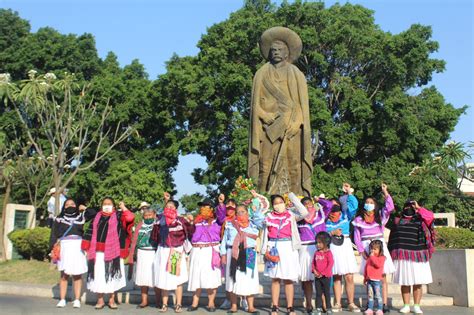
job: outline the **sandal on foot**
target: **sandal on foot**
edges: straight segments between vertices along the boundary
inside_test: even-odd
[[[138,304],[136,308],[138,309],[142,309],[148,307],[148,304],[139,304],[139,306]]]
[[[175,313],[181,313],[182,311],[182,305],[178,304],[175,306]]]
[[[278,314],[279,312],[279,306],[272,305],[274,306],[271,307],[271,311],[272,315],[274,313]]]
[[[114,303],[110,304],[109,302],[108,307],[113,310],[117,310],[118,308],[117,304]]]
[[[359,313],[361,312],[360,308],[354,303],[350,303],[348,306],[348,309],[350,312]]]
[[[208,312],[215,312],[216,311],[216,307],[208,307],[206,308]]]
[[[198,306],[192,306],[191,304],[191,306],[187,308],[187,312],[193,312],[197,310],[198,308]]]
[[[168,311],[168,306],[166,305],[162,305],[161,310],[160,308],[159,312],[164,313]]]
[[[295,312],[294,307],[287,307],[287,314],[290,315],[293,313],[294,315]]]
[[[103,304],[97,304],[95,305],[95,309],[98,310],[103,309],[105,307],[105,303]]]

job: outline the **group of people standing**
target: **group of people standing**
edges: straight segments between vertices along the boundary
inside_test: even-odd
[[[420,315],[421,285],[432,282],[429,261],[433,248],[431,231],[433,214],[412,200],[407,201],[399,217],[395,218],[388,243],[384,240],[383,231],[395,206],[385,183],[381,187],[385,201],[383,207],[379,207],[375,198],[367,198],[361,209],[350,185],[346,183],[342,186],[344,193],[339,199],[327,199],[322,195],[315,198],[305,197],[301,199],[291,192],[288,196],[272,195],[270,200],[254,191],[250,200],[239,203],[220,194],[216,204],[207,198],[200,203],[197,216],[178,214],[179,202],[164,193],[164,207],[157,212],[145,202],[140,205],[141,218],[137,218],[122,202],[117,206],[112,198],[104,198],[99,209],[77,205],[72,198],[66,199],[60,215],[55,218],[51,235],[51,245],[59,242],[61,246],[58,268],[61,272],[59,307],[66,307],[67,277],[73,276],[75,300],[72,307],[80,307],[81,275],[87,272],[87,289],[98,294],[95,309],[109,308],[116,309],[115,292],[126,285],[124,261],[130,265],[129,274],[141,289],[142,299],[137,308],[148,307],[148,289],[154,287],[157,305],[161,312],[168,312],[168,291],[175,291],[176,299],[173,310],[178,313],[182,312],[183,285],[187,282],[187,290],[193,292],[192,304],[185,310],[192,312],[197,310],[202,291],[206,289],[208,298],[207,311],[214,312],[217,289],[225,277],[225,288],[229,305],[228,313],[237,313],[239,297],[246,300],[248,313],[259,314],[254,305],[254,296],[260,292],[258,264],[260,254],[265,262],[264,275],[271,278],[271,315],[278,315],[281,284],[285,293],[288,314],[294,315],[294,283],[301,281],[306,301],[305,306],[307,313],[338,312],[342,310],[342,282],[344,278],[349,311],[360,312],[360,308],[354,303],[354,274],[358,272],[364,275],[368,297],[367,314],[382,314],[387,311],[387,275],[394,274],[393,281],[400,284],[405,305],[399,312],[410,313],[410,287],[413,286],[414,305],[413,312]],[[353,227],[353,241],[363,261],[358,267],[350,235],[351,223]],[[312,308],[313,287],[316,291],[316,310]],[[334,293],[334,305],[331,304],[331,286]],[[104,299],[104,294],[109,294],[108,304]],[[85,232],[83,225],[90,222]]]

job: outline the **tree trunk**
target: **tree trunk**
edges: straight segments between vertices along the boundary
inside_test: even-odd
[[[2,208],[2,226],[0,238],[1,244],[2,260],[6,260],[6,251],[7,247],[6,243],[7,241],[6,237],[4,237],[5,226],[6,220],[6,211],[7,205],[9,202],[11,192],[11,188],[12,184],[11,181],[6,181],[5,192]]]
[[[55,194],[55,210],[54,214],[55,216],[59,215],[60,211],[60,197],[61,193],[59,189],[60,187],[61,177],[53,169],[54,187],[56,191]]]

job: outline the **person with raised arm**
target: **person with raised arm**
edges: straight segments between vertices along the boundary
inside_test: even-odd
[[[159,312],[168,312],[168,292],[175,289],[176,297],[175,313],[182,313],[182,302],[183,290],[182,285],[188,281],[188,273],[186,261],[186,254],[189,249],[185,245],[189,244],[195,229],[192,216],[185,218],[178,215],[179,202],[172,199],[169,193],[164,192],[164,209],[162,214],[158,215],[153,227],[151,236],[151,240],[157,243],[157,249],[154,262],[155,278],[155,286],[162,291],[162,307]]]
[[[97,293],[98,299],[95,308],[100,309],[105,308],[104,294],[110,294],[108,306],[112,309],[119,308],[115,302],[115,292],[126,286],[126,281],[124,265],[124,260],[128,255],[130,240],[131,229],[134,222],[134,215],[121,201],[117,210],[114,200],[110,197],[106,197],[102,201],[100,210],[95,215],[82,241],[82,249],[87,252],[88,268],[88,277],[87,288],[92,292]],[[92,211],[88,209],[88,214],[91,215]]]
[[[354,274],[359,271],[350,236],[350,223],[357,211],[358,207],[358,201],[354,194],[354,190],[349,183],[344,183],[342,187],[344,194],[337,200],[335,199],[331,200],[332,204],[331,210],[326,221],[327,232],[331,234],[332,239],[330,247],[334,257],[333,278],[334,301],[333,312],[342,312],[342,281],[344,277],[344,286],[348,302],[347,309],[351,312],[360,312],[360,308],[355,304],[354,299],[355,291]],[[318,202],[322,202],[320,198]]]
[[[271,289],[271,314],[275,315],[279,312],[280,282],[283,281],[287,303],[287,312],[291,315],[295,315],[294,304],[294,282],[298,281],[300,276],[299,259],[298,250],[302,247],[297,225],[297,221],[306,218],[308,214],[307,210],[294,193],[290,192],[288,196],[290,201],[288,207],[285,203],[285,199],[280,195],[271,195],[271,203],[273,210],[266,215],[264,226],[265,226],[261,252],[265,258],[265,266],[264,275],[272,278]]]
[[[401,285],[401,290],[404,306],[400,309],[400,313],[410,313],[410,291],[413,287],[413,295],[414,303],[413,312],[416,314],[423,314],[420,305],[422,294],[422,286],[433,282],[429,261],[434,251],[434,227],[433,225],[434,217],[433,213],[425,208],[420,206],[417,201],[410,199],[405,204],[401,216],[395,219],[394,225],[391,230],[388,246],[395,265],[395,270],[393,282]]]
[[[366,198],[364,208],[356,216],[352,223],[354,226],[354,241],[360,254],[362,257],[362,261],[360,271],[362,275],[365,273],[365,267],[366,261],[369,256],[369,244],[374,240],[380,240],[383,245],[383,252],[386,259],[384,264],[384,268],[382,282],[383,312],[385,313],[390,311],[388,307],[388,285],[386,275],[394,272],[395,268],[386,244],[383,233],[386,225],[394,208],[393,200],[388,191],[388,188],[386,184],[382,183],[381,188],[385,200],[385,204],[383,208],[379,208],[375,198],[371,197]]]
[[[188,291],[194,292],[193,297],[192,304],[186,311],[191,312],[198,310],[199,300],[203,289],[207,289],[208,299],[207,312],[216,312],[215,300],[217,289],[221,284],[221,261],[219,249],[222,225],[225,220],[226,216],[225,196],[221,193],[218,198],[218,205],[215,207],[212,201],[207,198],[198,203],[199,209],[199,213],[194,220],[195,231],[191,240],[192,248],[190,256],[190,274],[188,286]]]

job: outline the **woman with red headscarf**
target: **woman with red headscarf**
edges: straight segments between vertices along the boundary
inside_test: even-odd
[[[223,194],[219,194],[219,205],[216,207],[217,211],[214,211],[213,203],[210,199],[206,199],[198,203],[199,208],[199,213],[194,220],[195,231],[191,240],[192,248],[190,258],[190,276],[188,286],[188,291],[194,292],[193,297],[192,305],[188,308],[188,312],[196,311],[198,308],[199,299],[203,289],[207,289],[208,297],[208,304],[207,311],[212,312],[216,311],[215,302],[215,297],[217,292],[217,288],[221,285],[221,276],[219,247],[221,236],[221,226],[225,219],[226,215],[226,207],[224,203],[225,198]]]
[[[163,305],[160,312],[167,312],[168,308],[168,290],[176,290],[176,299],[175,312],[178,313],[182,312],[182,295],[183,293],[182,284],[188,281],[188,275],[186,261],[186,252],[185,245],[191,238],[194,232],[194,225],[183,217],[178,216],[178,212],[179,202],[171,199],[169,193],[164,193],[165,206],[162,214],[160,214],[155,221],[150,239],[158,244],[154,262],[155,278],[155,286],[162,290],[162,297]]]

